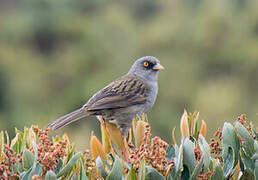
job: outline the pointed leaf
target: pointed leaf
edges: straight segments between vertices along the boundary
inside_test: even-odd
[[[34,155],[28,150],[26,148],[22,156],[23,161],[22,159],[22,164],[24,169],[27,170],[31,168],[34,162],[35,158]]]
[[[109,180],[122,179],[123,176],[122,171],[122,163],[119,157],[117,156],[116,155],[112,170],[111,171],[109,175],[107,176],[107,180]]]
[[[228,155],[227,150],[229,146],[232,148],[233,148],[234,155],[234,159],[233,166],[235,166],[236,166],[239,158],[239,155],[240,143],[233,126],[232,125],[232,124],[225,122],[222,130],[223,142],[223,146],[226,151],[222,153],[222,157],[225,159],[227,155]],[[233,169],[235,167],[231,168]]]
[[[31,172],[29,176],[29,179],[33,179],[31,178],[35,175],[39,175],[40,176],[42,172],[43,168],[43,166],[39,163],[35,164],[37,165],[33,165]]]
[[[175,156],[175,149],[171,144],[166,150],[166,157],[168,161],[171,161]]]
[[[255,166],[254,162],[250,157],[246,155],[244,151],[241,149],[240,154],[241,159],[243,164],[244,164],[244,168],[246,172],[247,171],[249,174],[254,175],[254,167],[255,169],[254,165]]]
[[[146,166],[146,173],[145,180],[165,180],[165,179],[157,170],[150,166]]]
[[[182,143],[179,147],[178,152],[175,154],[177,154],[175,160],[175,167],[176,173],[182,170],[180,169],[183,169],[183,145]]]
[[[210,147],[209,145],[203,136],[200,133],[199,138],[199,145],[200,149],[202,152],[202,157],[204,158],[203,162],[204,160],[204,165],[205,169],[208,169],[210,165],[211,159],[210,151]]]
[[[67,174],[73,167],[77,162],[81,155],[81,153],[79,152],[75,154],[68,162],[60,171],[57,176],[58,178],[63,175]]]
[[[211,180],[223,180],[224,179],[223,176],[223,170],[221,165],[219,161],[220,160],[216,160],[215,170],[212,175],[210,179]]]
[[[205,157],[203,155],[199,162],[197,166],[195,168],[190,178],[192,180],[196,180],[199,174],[202,170],[203,164],[204,166],[204,161]]]
[[[80,180],[88,180],[88,177],[86,175],[84,164],[81,159],[80,164],[81,162],[80,176]]]
[[[101,175],[101,177],[105,179],[108,175],[105,169],[102,159],[98,156],[96,160],[96,166],[100,175]]]
[[[190,141],[187,137],[184,141],[183,148],[183,161],[184,165],[185,165],[189,168],[190,172],[194,172],[193,171],[195,167],[196,159],[195,161],[194,149],[194,145],[192,141]]]
[[[225,156],[224,161],[224,177],[227,178],[231,173],[234,167],[234,161],[235,157],[234,156],[234,152],[233,147],[232,149],[230,145],[227,149],[228,150],[224,150],[225,152],[224,151]]]
[[[145,176],[145,172],[146,170],[145,165],[145,161],[143,160],[140,161],[140,166],[138,172],[139,170],[138,176],[138,180],[143,180]]]
[[[240,137],[244,140],[243,145],[243,146],[245,150],[245,151],[250,158],[254,153],[255,152],[254,147],[254,140],[250,135],[246,128],[239,122],[237,120],[235,127],[236,125],[237,132]]]
[[[32,170],[32,168],[31,168],[27,171],[24,172],[26,173],[22,175],[20,179],[23,180],[31,180],[30,175],[30,174]]]
[[[63,165],[63,160],[61,159],[59,159],[57,165],[55,170],[54,168],[54,173],[57,174],[58,174],[61,169]]]
[[[129,180],[136,180],[136,172],[131,164],[129,175]]]
[[[51,170],[47,171],[47,172],[45,176],[45,180],[57,180],[56,174]]]

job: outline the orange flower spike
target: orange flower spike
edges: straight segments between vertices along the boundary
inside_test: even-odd
[[[136,126],[137,122],[136,124],[136,119],[134,118],[132,122],[132,130],[134,134],[135,137]]]
[[[105,122],[106,126],[106,129],[108,133],[110,138],[118,147],[121,151],[123,151],[125,147],[124,144],[123,139],[121,133],[115,124],[107,122]]]
[[[186,110],[184,110],[184,112],[181,118],[180,128],[181,130],[181,134],[183,137],[184,138],[189,137],[189,128],[188,119],[188,115]]]
[[[135,134],[135,143],[137,148],[139,148],[143,140],[145,132],[145,122],[140,120],[140,121],[137,122]]]
[[[176,127],[174,127],[172,131],[172,140],[175,145],[177,144],[175,136],[175,131]]]
[[[95,135],[92,135],[90,142],[91,153],[93,158],[96,159],[99,155],[101,158],[102,159],[106,160],[106,156],[105,154],[101,143]]]
[[[207,130],[207,126],[205,121],[203,119],[202,121],[200,131],[200,135],[201,133],[203,137],[206,137]]]
[[[111,150],[111,144],[110,139],[107,132],[104,122],[102,117],[100,115],[99,119],[101,123],[101,130],[102,140],[104,151],[106,154],[110,152]]]

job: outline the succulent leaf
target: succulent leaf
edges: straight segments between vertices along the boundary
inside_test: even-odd
[[[235,159],[234,150],[230,145],[228,148],[227,146],[224,150],[224,176],[226,178],[228,178],[230,174],[231,174],[234,167],[234,161]]]
[[[195,167],[196,159],[195,161],[194,148],[194,143],[187,138],[184,140],[183,147],[183,164],[187,166],[190,172],[194,172],[193,171]]]
[[[55,173],[51,170],[47,171],[47,172],[45,176],[45,180],[57,180],[57,177]]]
[[[244,142],[243,141],[243,146],[245,150],[245,151],[250,158],[254,153],[255,152],[254,147],[254,140],[250,135],[246,128],[239,122],[237,121],[235,126],[237,130],[238,135],[242,138]]]
[[[35,158],[34,156],[29,150],[25,149],[22,157],[23,160],[22,163],[24,169],[27,170],[31,168],[34,162]]]
[[[190,180],[196,180],[199,174],[202,170],[203,164],[204,166],[204,161],[205,157],[203,155],[199,162],[197,166],[195,168],[192,174],[191,175]]]
[[[210,165],[211,159],[210,149],[209,145],[203,136],[200,133],[199,138],[199,145],[200,149],[202,152],[202,157],[204,158],[203,162],[204,160],[204,165],[205,169],[208,169]]]
[[[57,175],[57,177],[59,177],[68,173],[73,167],[80,157],[81,155],[81,153],[79,152],[75,154],[68,162],[60,171]]]
[[[146,171],[145,180],[165,180],[165,178],[154,168],[150,166],[146,166]]]
[[[223,171],[222,166],[219,161],[220,160],[216,160],[215,165],[215,169],[210,179],[211,180],[223,180],[224,179],[223,175]]]
[[[98,156],[96,159],[96,166],[100,175],[101,175],[101,177],[105,179],[108,175],[108,174],[105,169],[104,164],[101,158]]]
[[[109,180],[122,179],[123,177],[123,172],[121,171],[123,171],[122,167],[122,163],[119,157],[117,156],[116,155],[112,170],[111,171],[107,177],[107,180]]]
[[[224,159],[227,158],[228,154],[228,151],[229,147],[233,148],[234,155],[234,159],[233,166],[236,166],[239,158],[239,155],[240,143],[233,126],[232,124],[225,122],[222,130],[222,134],[223,138],[222,137],[223,143],[223,149],[226,151],[223,151],[222,155]]]

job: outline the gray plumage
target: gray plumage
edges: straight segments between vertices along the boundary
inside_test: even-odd
[[[128,73],[120,78],[111,83],[99,91],[89,99],[87,103],[80,108],[68,114],[63,116],[48,124],[47,128],[49,127],[55,130],[85,117],[93,115],[98,116],[102,116],[104,120],[115,123],[120,130],[123,136],[126,136],[131,126],[132,119],[136,117],[137,114],[140,115],[143,113],[148,113],[155,102],[158,91],[158,87],[157,83],[159,70],[163,69],[158,59],[154,57],[150,56],[145,56],[135,61]]]

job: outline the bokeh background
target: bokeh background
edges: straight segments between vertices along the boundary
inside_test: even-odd
[[[206,120],[208,127],[208,136],[212,135],[216,127],[223,125],[224,121],[232,122],[242,113],[247,113],[248,117],[257,127],[258,97],[258,1],[250,0],[243,1],[239,0],[183,0],[163,1],[151,0],[129,1],[79,0],[0,0],[0,130],[6,129],[13,136],[15,126],[19,129],[36,124],[42,127],[52,120],[81,106],[98,90],[118,77],[126,73],[136,58],[146,55],[152,55],[158,57],[166,69],[159,75],[159,94],[156,103],[148,117],[152,128],[152,134],[160,136],[170,142],[171,129],[176,126],[178,135],[180,117],[185,107],[188,111],[200,110],[200,118]],[[87,148],[90,135],[92,130],[99,136],[99,122],[93,117],[75,123],[52,134],[68,133],[72,141],[80,148]]]

